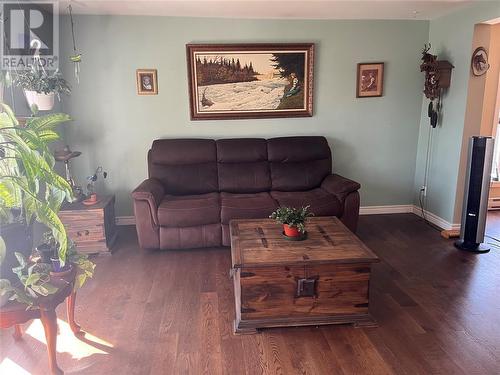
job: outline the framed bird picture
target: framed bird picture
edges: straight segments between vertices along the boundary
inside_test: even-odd
[[[357,67],[357,84],[356,97],[360,98],[369,97],[379,97],[383,95],[384,62],[379,62],[377,63],[359,63]]]

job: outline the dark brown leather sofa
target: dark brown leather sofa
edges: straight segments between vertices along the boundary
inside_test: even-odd
[[[142,248],[163,249],[197,248],[230,245],[229,224],[231,219],[254,218],[266,218],[279,206],[301,206],[310,205],[310,210],[317,216],[337,216],[352,231],[356,230],[359,213],[359,184],[336,174],[332,174],[332,161],[330,149],[325,137],[312,136],[308,137],[285,137],[269,139],[248,138],[215,140],[207,139],[169,139],[155,140],[148,154],[149,178],[141,183],[132,193],[139,244]]]

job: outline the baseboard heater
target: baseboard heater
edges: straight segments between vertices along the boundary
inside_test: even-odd
[[[488,203],[488,210],[500,210],[500,197],[496,197],[498,198],[489,198]]]

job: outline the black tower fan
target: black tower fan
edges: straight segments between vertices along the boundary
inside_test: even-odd
[[[488,202],[491,170],[492,166],[494,139],[490,137],[475,136],[470,138],[464,196],[460,235],[460,239],[454,243],[458,249],[479,253],[487,252],[491,249],[483,243],[484,239]]]

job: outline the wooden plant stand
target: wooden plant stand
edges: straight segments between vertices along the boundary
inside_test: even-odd
[[[56,356],[57,328],[57,318],[55,310],[57,306],[66,300],[68,319],[68,323],[73,333],[76,334],[80,331],[80,326],[74,321],[74,311],[76,299],[76,294],[73,289],[76,272],[74,269],[71,273],[66,276],[59,278],[52,277],[51,282],[60,289],[54,294],[44,297],[40,297],[38,304],[30,309],[26,310],[26,305],[15,301],[11,301],[4,306],[0,308],[0,328],[8,328],[14,326],[13,338],[20,341],[22,334],[22,324],[33,319],[40,319],[43,326],[47,343],[48,358],[51,374],[59,375],[64,373],[58,366]]]

